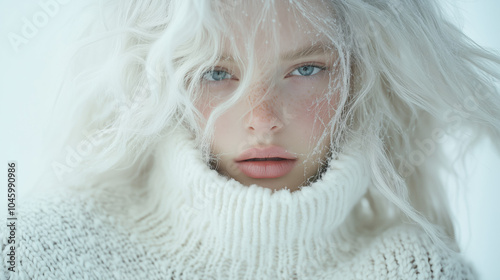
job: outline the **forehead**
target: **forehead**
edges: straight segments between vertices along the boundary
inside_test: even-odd
[[[308,46],[322,47],[327,46],[333,32],[334,13],[331,5],[322,0],[304,1],[292,1],[288,0],[264,1],[236,1],[222,5],[227,5],[221,10],[226,30],[223,41],[224,47],[224,54],[231,54],[235,51],[244,52],[254,52],[260,56],[270,55],[275,56],[285,56]]]

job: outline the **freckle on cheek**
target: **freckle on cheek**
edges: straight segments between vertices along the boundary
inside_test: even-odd
[[[303,122],[308,125],[312,128],[314,128],[313,135],[321,135],[325,129],[324,125],[328,125],[335,112],[331,104],[328,100],[317,101],[317,98],[310,98],[302,102],[301,110],[301,114],[303,118]]]

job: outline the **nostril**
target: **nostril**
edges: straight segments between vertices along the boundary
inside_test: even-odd
[[[281,129],[283,125],[277,116],[255,116],[255,115],[249,117],[251,118],[246,120],[246,127],[247,131],[251,131],[253,133],[258,132],[256,131],[263,132],[276,132]]]

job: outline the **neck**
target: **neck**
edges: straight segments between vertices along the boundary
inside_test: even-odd
[[[358,230],[351,211],[366,191],[369,183],[368,168],[360,156],[355,152],[360,149],[348,149],[336,159],[330,161],[326,170],[318,180],[298,191],[280,190],[275,192],[257,185],[245,186],[234,180],[221,176],[202,161],[201,152],[195,148],[194,142],[187,131],[182,130],[172,134],[156,153],[155,168],[151,176],[148,202],[142,205],[145,214],[136,220],[134,230],[139,231],[144,241],[149,243],[166,257],[195,256],[201,260],[208,258],[215,263],[227,260],[256,264],[250,267],[294,267],[315,264],[319,265],[325,261],[331,262],[340,256],[347,257],[345,253],[350,250],[349,245]]]

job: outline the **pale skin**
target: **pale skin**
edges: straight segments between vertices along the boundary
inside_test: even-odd
[[[303,23],[297,26],[296,18],[291,16],[285,7],[278,8],[277,22],[279,26],[279,42],[278,55],[270,51],[268,38],[256,38],[255,49],[257,54],[255,71],[251,76],[251,85],[247,90],[245,97],[215,121],[214,140],[211,150],[212,154],[218,157],[217,170],[220,174],[232,178],[246,186],[255,184],[261,187],[277,190],[286,188],[293,192],[306,185],[307,179],[315,176],[327,160],[330,142],[330,137],[325,137],[320,146],[320,152],[312,153],[319,139],[325,131],[336,109],[337,98],[324,99],[325,94],[330,90],[333,64],[336,58],[335,52],[328,47],[325,40],[319,40],[314,30]],[[289,173],[278,178],[253,178],[244,174],[236,167],[235,160],[244,150],[251,148],[264,148],[272,145],[283,147],[288,152],[297,157],[297,163]],[[222,60],[202,77],[203,98],[196,105],[207,119],[216,105],[228,98],[237,87],[243,75],[233,60],[229,49],[221,57],[230,58]],[[246,39],[241,35],[239,44],[244,45]]]

